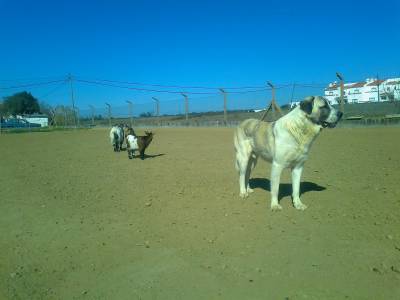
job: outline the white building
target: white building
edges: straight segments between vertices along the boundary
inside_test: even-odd
[[[400,78],[394,78],[383,80],[369,78],[364,81],[352,83],[348,83],[344,84],[344,101],[347,103],[362,103],[373,102],[396,101],[400,101]],[[325,96],[331,104],[338,104],[340,100],[340,85],[336,82],[330,84],[325,90]]]
[[[17,118],[20,119],[24,119],[30,123],[39,124],[42,126],[40,127],[47,127],[48,125],[48,117],[45,115],[22,115],[24,116],[17,115]]]

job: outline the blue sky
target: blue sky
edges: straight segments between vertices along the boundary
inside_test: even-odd
[[[34,83],[59,79],[71,72],[77,78],[90,80],[101,79],[168,85],[220,87],[264,86],[268,80],[278,85],[297,83],[323,84],[335,80],[335,72],[340,71],[350,82],[378,75],[382,77],[400,76],[400,34],[399,1],[272,1],[34,1],[0,0],[0,98],[21,90],[3,88],[28,83]],[[136,103],[149,103],[154,95],[164,102],[163,108],[166,112],[168,106],[178,105],[179,94],[147,92],[75,82],[74,87],[77,105],[84,109],[89,105],[102,106],[106,100],[116,106],[123,106],[129,98]],[[69,104],[69,90],[66,84],[48,84],[24,89],[50,104]],[[193,94],[191,99],[199,99],[195,104],[197,110],[212,108],[212,104],[220,96]],[[270,97],[270,91],[231,96],[232,101],[240,102],[250,98],[250,105],[261,106],[261,103],[252,102],[251,97],[265,99]],[[294,97],[298,98],[310,93],[321,94],[323,89],[296,88]],[[285,104],[291,96],[292,89],[288,87],[278,91],[278,101]],[[169,88],[169,90],[191,92],[188,88]]]

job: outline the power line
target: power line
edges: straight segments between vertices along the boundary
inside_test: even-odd
[[[199,86],[193,86],[173,85],[155,84],[136,82],[126,81],[122,81],[103,79],[80,79],[83,80],[102,83],[111,83],[109,84],[117,83],[131,85],[147,86],[158,87],[168,88],[191,89],[196,89],[215,90],[219,92],[221,87]],[[256,89],[256,91],[269,90],[269,88],[265,88],[265,86],[242,86],[240,87],[222,87],[223,89],[228,90],[239,90]],[[291,83],[289,84],[277,84],[275,88],[278,89],[284,88],[292,85]],[[253,92],[251,91],[241,91],[244,93],[249,92]],[[177,93],[181,93],[181,91],[175,91]],[[239,93],[237,92],[229,92],[232,93]],[[82,77],[78,77],[78,79],[80,78]],[[218,94],[217,92],[214,94]]]
[[[182,92],[180,91],[175,91],[161,90],[142,88],[134,87],[118,85],[109,83],[88,80],[76,79],[77,82],[80,82],[85,83],[98,85],[105,86],[120,88],[132,90],[143,91],[151,92],[164,93],[179,94]],[[192,92],[192,94],[214,94],[216,93],[208,92]]]
[[[157,87],[170,88],[191,89],[199,89],[214,90],[218,90],[221,89],[216,87],[202,86],[192,86],[174,85],[154,84],[138,82],[125,81],[121,81],[104,79],[93,79],[96,81],[112,83],[116,83],[132,85],[145,86]],[[224,89],[260,89],[264,87],[262,86],[245,86],[241,87],[224,87]]]
[[[165,90],[151,89],[143,88],[127,86],[119,85],[108,83],[96,81],[79,79],[76,79],[77,82],[79,82],[98,85],[112,87],[126,89],[132,90],[143,91],[159,93],[180,94],[183,92],[187,94],[208,95],[216,95],[220,93],[218,91],[214,92],[203,92],[183,91]],[[229,92],[231,93],[240,94],[257,92],[269,90],[269,89],[264,87],[264,88],[256,90],[241,91],[233,92]]]
[[[38,97],[38,99],[42,99],[47,97],[59,90],[61,87],[65,86],[66,82],[64,81],[62,82],[54,88],[49,91],[45,94],[41,96]]]
[[[33,87],[47,85],[61,82],[65,82],[65,80],[53,80],[55,81],[51,81],[36,83],[32,83],[20,85],[5,87],[0,87],[0,90],[19,89],[20,88]]]
[[[0,79],[0,82],[13,82],[30,81],[34,81],[39,80],[37,81],[46,80],[60,80],[64,78],[65,78],[65,74],[64,76],[55,76],[37,77],[27,77],[23,78],[5,79]]]

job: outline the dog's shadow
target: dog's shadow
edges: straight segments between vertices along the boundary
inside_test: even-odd
[[[258,188],[260,188],[270,192],[271,191],[270,184],[271,183],[269,179],[265,178],[253,178],[249,180],[250,187],[253,189]],[[326,189],[326,188],[315,183],[306,181],[300,183],[300,195],[312,191],[322,191]],[[279,192],[278,199],[280,200],[285,197],[293,195],[292,194],[292,184],[290,183],[280,183],[279,188]]]
[[[161,154],[156,154],[152,155],[144,154],[144,159],[153,158],[161,156],[162,156],[166,155],[163,153],[159,153]],[[139,158],[140,160],[140,155],[136,155],[135,158]]]

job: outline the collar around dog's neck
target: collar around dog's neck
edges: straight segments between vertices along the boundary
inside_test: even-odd
[[[306,118],[307,119],[313,124],[319,126],[321,126],[321,128],[326,128],[328,125],[328,123],[323,121],[316,120],[307,114],[305,112],[304,114]]]

